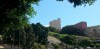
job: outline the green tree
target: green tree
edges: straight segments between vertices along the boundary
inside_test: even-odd
[[[23,33],[19,33],[21,34],[21,43],[22,49],[34,49],[33,45],[34,47],[35,38],[32,27],[31,26],[31,25],[22,29],[25,29],[21,32]]]
[[[88,46],[92,45],[92,41],[93,42],[91,39],[87,38],[84,39],[79,42],[79,45],[85,48]]]
[[[8,32],[4,34],[3,41],[5,44],[10,44],[11,45],[11,49],[13,48],[12,45],[18,45],[20,40],[19,39],[20,34],[19,36],[19,30],[8,29],[10,30]]]
[[[72,35],[68,35],[64,37],[60,40],[63,42],[69,45],[73,45],[77,44],[76,37],[77,36]]]
[[[20,28],[20,26],[25,25],[28,23],[28,19],[29,19],[28,14],[30,17],[31,15],[35,15],[37,13],[34,11],[34,8],[31,6],[32,4],[38,4],[39,0],[2,0],[0,1],[0,30],[1,32],[4,32],[9,30],[9,28],[15,28],[16,27],[17,29]],[[16,26],[17,26],[17,27]]]
[[[47,41],[48,33],[48,29],[41,24],[39,23],[35,24],[32,24],[32,26],[36,39],[35,41],[38,43],[45,44],[47,44],[48,40]]]
[[[84,33],[84,29],[77,28],[76,26],[72,25],[68,26],[63,27],[60,33],[61,34],[66,34],[73,35],[77,35],[84,36],[85,34]]]
[[[0,32],[2,35],[3,33],[5,37],[4,37],[6,40],[9,39],[9,42],[7,41],[9,43],[12,43],[12,38],[14,41],[18,41],[18,40],[15,35],[15,30],[19,29],[23,26],[26,26],[28,24],[28,20],[30,17],[31,16],[36,14],[36,12],[35,12],[33,7],[30,5],[34,4],[38,4],[39,0],[1,0],[0,3]],[[16,39],[17,40],[14,39],[15,37]]]

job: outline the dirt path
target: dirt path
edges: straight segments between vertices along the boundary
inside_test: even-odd
[[[0,45],[0,49],[11,49],[11,45]],[[14,46],[14,48],[12,49],[18,49],[18,46]]]

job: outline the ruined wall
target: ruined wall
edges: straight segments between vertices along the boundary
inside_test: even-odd
[[[98,26],[87,27],[85,30],[85,34],[90,37],[93,38],[100,38],[100,25]]]
[[[87,23],[85,22],[80,22],[76,24],[75,25],[75,26],[82,29],[87,28]]]
[[[54,20],[49,23],[49,26],[52,27],[57,28],[55,29],[61,30],[61,21],[59,17],[57,20]]]

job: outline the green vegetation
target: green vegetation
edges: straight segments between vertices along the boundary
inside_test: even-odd
[[[50,32],[54,32],[58,33],[58,30],[55,28],[51,27],[47,27]]]
[[[77,48],[81,47],[85,48],[89,46],[90,47],[95,48],[93,47],[98,48],[100,45],[100,44],[96,43],[93,43],[95,42],[88,37],[84,36],[71,35],[65,34],[61,34],[53,32],[49,32],[49,35],[57,38],[63,42],[61,43],[63,43],[67,44],[67,48],[68,47],[72,46],[71,47],[75,48],[76,46]],[[70,45],[70,46],[69,46],[69,45]]]
[[[19,30],[9,31],[11,32],[6,33],[4,37],[3,38],[5,44],[15,45],[19,45],[22,46],[22,49],[34,49],[33,45],[34,46],[35,46],[34,43],[37,43],[41,45],[39,46],[44,45],[46,45],[48,42],[47,38],[48,36],[48,29],[40,24],[41,23],[39,23],[35,24],[27,25],[27,27],[24,27]]]
[[[34,43],[34,47],[33,45],[34,49],[46,49],[46,45],[42,45],[37,43]]]
[[[38,4],[39,0],[6,0],[8,1],[4,0],[1,0],[0,3],[0,30],[2,34],[5,32],[7,32],[13,30],[19,29],[23,26],[26,26],[28,24],[28,20],[30,17],[31,16],[36,14],[35,10],[34,9],[31,5],[34,4]],[[17,26],[17,27],[16,28],[16,26]]]
[[[32,24],[33,31],[35,35],[36,40],[35,40],[37,43],[46,44],[48,43],[47,39],[48,35],[48,32],[49,30],[41,24],[39,23],[35,24]]]
[[[47,33],[51,36],[59,35],[59,33],[53,32],[52,32]]]
[[[69,45],[76,45],[77,44],[76,37],[74,36],[69,35],[64,37],[60,40],[63,42]]]
[[[89,46],[93,44],[93,41],[89,38],[83,38],[79,43],[80,46],[85,47]]]
[[[51,36],[55,37],[59,39],[63,38],[64,37],[68,35],[66,34],[61,34],[54,32],[49,32],[48,34]]]
[[[68,26],[66,26],[62,28],[60,34],[64,34],[75,35],[84,36],[85,34],[84,33],[84,29],[77,28],[76,26],[72,25]]]

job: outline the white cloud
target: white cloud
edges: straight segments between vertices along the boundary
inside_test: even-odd
[[[45,27],[49,27],[49,25],[45,25]]]

